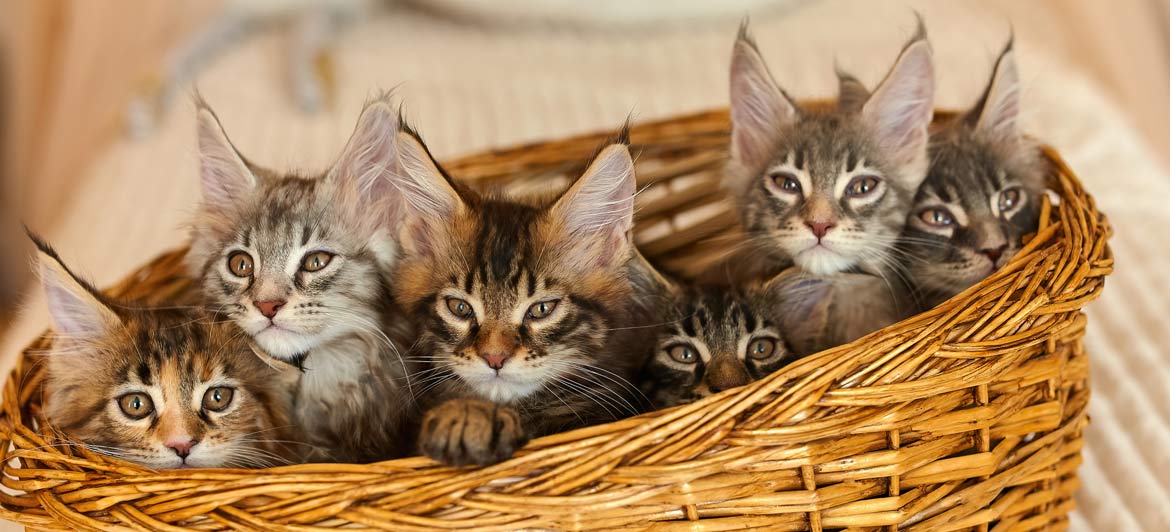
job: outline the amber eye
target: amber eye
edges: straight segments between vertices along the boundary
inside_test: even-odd
[[[457,298],[450,297],[446,299],[446,304],[449,311],[458,318],[464,319],[468,319],[472,317],[474,312],[471,306],[467,301]]]
[[[802,187],[795,175],[789,172],[777,172],[770,175],[770,177],[776,185],[777,187],[786,192],[793,194],[798,194],[802,192]]]
[[[242,278],[250,277],[253,273],[254,266],[253,259],[248,253],[241,251],[236,251],[229,255],[227,264],[230,272],[235,275]]]
[[[322,251],[310,252],[305,256],[302,262],[301,267],[302,270],[308,272],[316,272],[326,267],[331,261],[334,255],[330,253]]]
[[[1001,214],[1010,211],[1017,206],[1018,206],[1021,200],[1021,190],[1018,188],[1010,188],[1001,192],[999,196],[998,207]]]
[[[930,226],[937,227],[945,227],[955,224],[954,218],[948,210],[940,208],[931,208],[921,212],[918,216],[921,221]]]
[[[678,344],[668,348],[667,352],[670,357],[677,362],[684,364],[694,364],[698,362],[699,358],[696,352],[692,346],[684,344]]]
[[[220,386],[208,389],[205,393],[202,400],[202,409],[217,412],[222,411],[230,405],[234,395],[234,390],[229,387]]]
[[[752,359],[762,360],[771,357],[776,351],[777,345],[775,340],[768,338],[761,338],[753,341],[748,347],[748,354]]]
[[[844,191],[847,197],[855,198],[867,196],[876,190],[880,183],[880,179],[875,176],[869,175],[854,177]]]
[[[529,307],[526,313],[526,318],[533,320],[539,320],[548,317],[556,308],[558,306],[559,300],[549,300],[536,303]]]
[[[122,396],[118,399],[118,403],[123,413],[129,418],[135,420],[142,419],[151,414],[154,410],[154,406],[150,397],[144,393],[129,393]]]

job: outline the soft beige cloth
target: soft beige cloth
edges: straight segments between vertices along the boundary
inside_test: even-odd
[[[396,87],[412,118],[439,157],[527,141],[617,127],[632,109],[637,121],[725,105],[727,65],[735,23],[598,33],[481,28],[397,11],[357,26],[340,42],[338,110],[310,118],[292,111],[281,85],[280,41],[274,37],[256,38],[210,66],[199,88],[217,110],[236,145],[253,160],[273,167],[318,169],[328,164],[348,136],[364,98],[378,87]],[[1170,280],[1159,271],[1170,255],[1164,241],[1149,239],[1170,229],[1170,180],[1117,111],[1085,77],[1066,65],[1044,44],[1055,39],[1041,16],[1014,20],[1025,92],[1026,129],[1056,145],[1096,197],[1118,231],[1113,243],[1118,267],[1101,300],[1092,305],[1087,343],[1092,355],[1094,389],[1078,512],[1073,518],[1073,530],[1170,530],[1170,329],[1163,324],[1170,311]],[[198,197],[192,111],[180,108],[153,138],[141,142],[119,141],[86,174],[72,203],[59,207],[72,214],[58,227],[39,228],[55,243],[69,263],[104,284],[114,281],[158,252],[184,243],[184,222]],[[858,0],[813,3],[752,18],[753,31],[780,84],[799,98],[832,95],[834,60],[872,85],[883,73],[914,26],[910,9]],[[926,19],[936,51],[940,106],[966,106],[976,97],[1008,32],[1008,18],[974,2],[917,3]],[[48,323],[40,297],[31,298],[28,312],[3,341],[3,371],[10,367],[16,351]]]

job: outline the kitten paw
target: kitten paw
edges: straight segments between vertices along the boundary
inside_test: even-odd
[[[479,400],[458,399],[449,401],[429,410],[424,416],[419,441],[420,450],[430,458],[448,465],[491,465],[510,458],[514,451],[522,447],[529,440],[523,428],[519,414],[513,408]]]

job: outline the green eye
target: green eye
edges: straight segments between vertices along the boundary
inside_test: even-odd
[[[527,318],[533,320],[539,320],[547,317],[558,307],[559,300],[548,300],[533,304],[528,309],[526,315]]]
[[[748,348],[748,355],[752,358],[758,360],[763,360],[771,357],[777,351],[777,344],[775,340],[768,338],[761,338],[752,342]]]
[[[446,305],[449,311],[455,316],[462,319],[468,319],[472,317],[474,313],[473,309],[468,302],[462,299],[452,297],[446,298]]]
[[[927,225],[934,227],[945,227],[955,224],[954,218],[948,210],[941,208],[931,208],[921,212],[918,216],[921,221]]]
[[[684,344],[678,344],[671,347],[667,350],[668,355],[675,361],[684,364],[694,364],[700,359],[692,346]]]
[[[234,388],[226,387],[221,386],[208,389],[205,393],[202,400],[202,408],[206,410],[217,412],[222,411],[230,405],[234,396]]]
[[[1018,206],[1022,198],[1022,191],[1018,188],[1011,188],[1005,190],[1000,193],[998,204],[999,210],[1001,214],[1010,211],[1017,206]]]
[[[150,397],[144,393],[130,393],[122,396],[118,399],[119,406],[123,413],[129,418],[133,420],[143,419],[154,411],[154,406]]]

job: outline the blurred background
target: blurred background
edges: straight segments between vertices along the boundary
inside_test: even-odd
[[[1170,530],[1170,373],[1170,332],[1160,325],[1170,308],[1170,286],[1160,271],[1167,254],[1163,240],[1144,241],[1169,224],[1170,165],[1170,2],[1163,0],[951,0],[946,2],[845,0],[591,0],[415,0],[115,0],[0,0],[0,243],[16,258],[0,271],[0,369],[7,373],[17,350],[48,323],[35,291],[20,295],[29,284],[28,252],[20,220],[47,236],[77,269],[108,285],[162,250],[184,244],[185,222],[198,197],[191,91],[195,85],[219,114],[238,149],[263,166],[324,169],[347,137],[365,98],[379,88],[394,88],[438,157],[617,127],[632,110],[636,121],[725,106],[727,61],[738,21],[750,13],[753,32],[781,86],[800,99],[833,96],[835,61],[872,86],[885,72],[914,25],[912,9],[922,12],[936,51],[940,107],[967,107],[980,94],[996,54],[1014,30],[1024,85],[1025,128],[1060,149],[1119,229],[1113,244],[1121,267],[1093,314],[1088,342],[1096,357],[1094,416],[1082,473],[1086,486],[1072,527],[1079,530]]]

